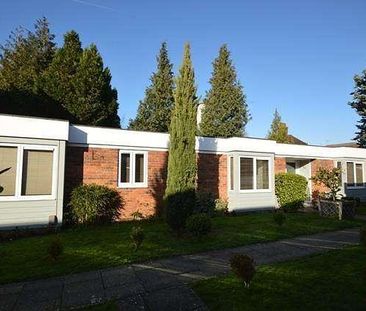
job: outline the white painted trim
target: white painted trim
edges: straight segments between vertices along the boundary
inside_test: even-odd
[[[15,196],[0,196],[0,201],[7,201],[5,202],[14,201],[37,201],[52,200],[56,200],[57,185],[58,169],[58,147],[49,145],[40,145],[18,144],[0,143],[0,146],[6,146],[17,147],[17,155],[15,191]],[[38,150],[51,151],[53,152],[52,173],[52,186],[51,195],[22,195],[21,192],[23,169],[23,164],[24,150]]]
[[[118,188],[147,188],[148,186],[148,152],[144,151],[127,149],[121,149],[120,151],[119,149],[118,168],[118,180],[117,182]],[[121,171],[121,154],[129,154],[130,156],[130,171],[129,178],[130,182],[126,183],[121,182],[121,175],[120,177]],[[134,180],[135,176],[135,155],[138,154],[143,154],[144,156],[144,181],[142,182],[135,182]]]

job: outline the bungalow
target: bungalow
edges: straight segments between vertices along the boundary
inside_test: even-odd
[[[13,228],[19,226],[42,226],[51,223],[62,223],[64,203],[72,189],[80,183],[97,183],[117,189],[124,201],[120,218],[129,218],[132,212],[138,210],[146,215],[154,215],[161,205],[166,184],[169,134],[144,132],[86,126],[74,125],[66,121],[6,115],[0,115],[0,185],[3,189],[0,193],[0,228]],[[229,211],[247,211],[269,209],[276,205],[274,186],[274,174],[280,172],[293,172],[307,177],[309,198],[313,192],[323,190],[309,180],[319,167],[342,167],[342,194],[359,197],[362,201],[366,201],[365,175],[366,150],[358,148],[313,146],[309,145],[281,144],[266,139],[246,138],[218,138],[196,137],[196,145],[198,169],[197,178],[198,191],[211,192],[217,197],[228,200]]]

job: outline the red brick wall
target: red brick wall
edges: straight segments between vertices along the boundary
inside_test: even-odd
[[[111,187],[117,189],[123,198],[124,204],[121,210],[121,219],[131,218],[131,213],[138,210],[146,216],[156,215],[154,214],[161,212],[162,202],[166,185],[166,173],[168,153],[160,151],[148,151],[148,188],[117,188],[118,178],[118,149],[78,147],[67,147],[66,154],[65,183],[65,201],[67,202],[71,190],[76,186],[83,183],[88,184],[94,183]],[[197,159],[198,167],[198,177],[197,184],[198,190],[214,193],[218,197],[227,198],[227,159],[226,155],[205,154],[199,154]]]
[[[148,152],[148,188],[117,188],[118,178],[118,149],[95,148],[79,147],[67,147],[66,156],[65,181],[65,192],[67,197],[72,189],[72,188],[82,183],[89,184],[94,183],[111,187],[117,189],[123,198],[124,204],[121,211],[121,218],[131,218],[131,213],[138,210],[146,216],[154,215],[160,211],[163,196],[165,189],[167,152],[153,151]]]
[[[197,165],[198,169],[197,176],[197,191],[208,192],[212,193],[218,198],[227,199],[227,156],[220,154],[213,154],[202,153],[198,154]]]
[[[280,173],[286,173],[286,158],[278,157],[276,157],[274,161],[274,166],[275,174]]]
[[[323,167],[328,169],[332,169],[334,166],[334,161],[332,160],[324,160],[316,159],[311,162],[311,175],[314,176],[320,167]],[[322,192],[328,191],[328,188],[323,185],[319,185],[312,182],[312,189],[313,195],[317,196],[317,193]]]

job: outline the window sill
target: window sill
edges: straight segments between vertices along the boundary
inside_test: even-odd
[[[40,195],[36,196],[22,196],[18,197],[14,196],[6,196],[0,197],[0,202],[19,201],[49,201],[56,200],[56,197],[52,195]]]
[[[270,193],[273,191],[270,189],[254,189],[250,190],[239,190],[239,193]]]
[[[141,184],[133,183],[128,183],[124,184],[118,184],[118,188],[121,189],[135,189],[148,188],[148,185],[145,183]]]

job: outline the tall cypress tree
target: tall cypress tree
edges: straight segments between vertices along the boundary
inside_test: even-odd
[[[354,91],[350,94],[353,96],[353,100],[348,104],[354,109],[355,109],[360,118],[357,125],[358,130],[356,133],[355,141],[356,139],[360,147],[366,148],[366,70],[364,70],[361,75],[355,75],[354,80],[355,84]]]
[[[282,123],[281,117],[279,113],[276,108],[274,115],[273,121],[272,121],[270,129],[267,136],[268,139],[274,140],[279,143],[289,143],[288,130],[288,129],[287,125],[283,122]]]
[[[210,80],[211,88],[207,93],[203,102],[202,117],[199,127],[200,134],[204,136],[217,137],[224,137],[245,136],[245,127],[250,118],[245,96],[243,92],[243,88],[238,80],[235,68],[230,57],[230,52],[225,44],[220,48],[218,57],[214,60],[212,76]]]
[[[64,108],[69,110],[69,105],[71,105],[77,100],[73,83],[73,80],[79,68],[80,60],[83,51],[78,33],[71,31],[64,34],[64,43],[62,47],[58,49],[50,65],[44,74],[43,81],[43,88],[45,93],[61,104]]]
[[[145,90],[145,98],[140,103],[138,109],[136,118],[134,120],[130,120],[129,128],[135,130],[158,132],[168,132],[171,119],[171,112],[174,105],[174,99],[173,95],[174,85],[174,81],[172,69],[173,65],[169,61],[166,42],[163,42],[161,46],[159,54],[157,57],[157,71],[151,75],[151,85]]]
[[[104,68],[102,58],[95,45],[85,48],[81,56],[79,67],[72,81],[75,94],[75,100],[68,105],[68,110],[83,124],[101,126],[120,127],[120,120],[117,113],[118,108],[117,97],[117,91],[111,87],[111,75],[108,67]]]
[[[195,204],[195,181],[197,168],[195,148],[196,120],[197,99],[196,92],[195,77],[190,54],[190,44],[185,44],[183,62],[180,68],[178,76],[176,80],[176,88],[174,93],[175,105],[173,110],[170,131],[167,186],[165,194],[167,198],[167,219],[170,226],[175,229],[179,230],[184,226],[185,220],[192,211]]]

